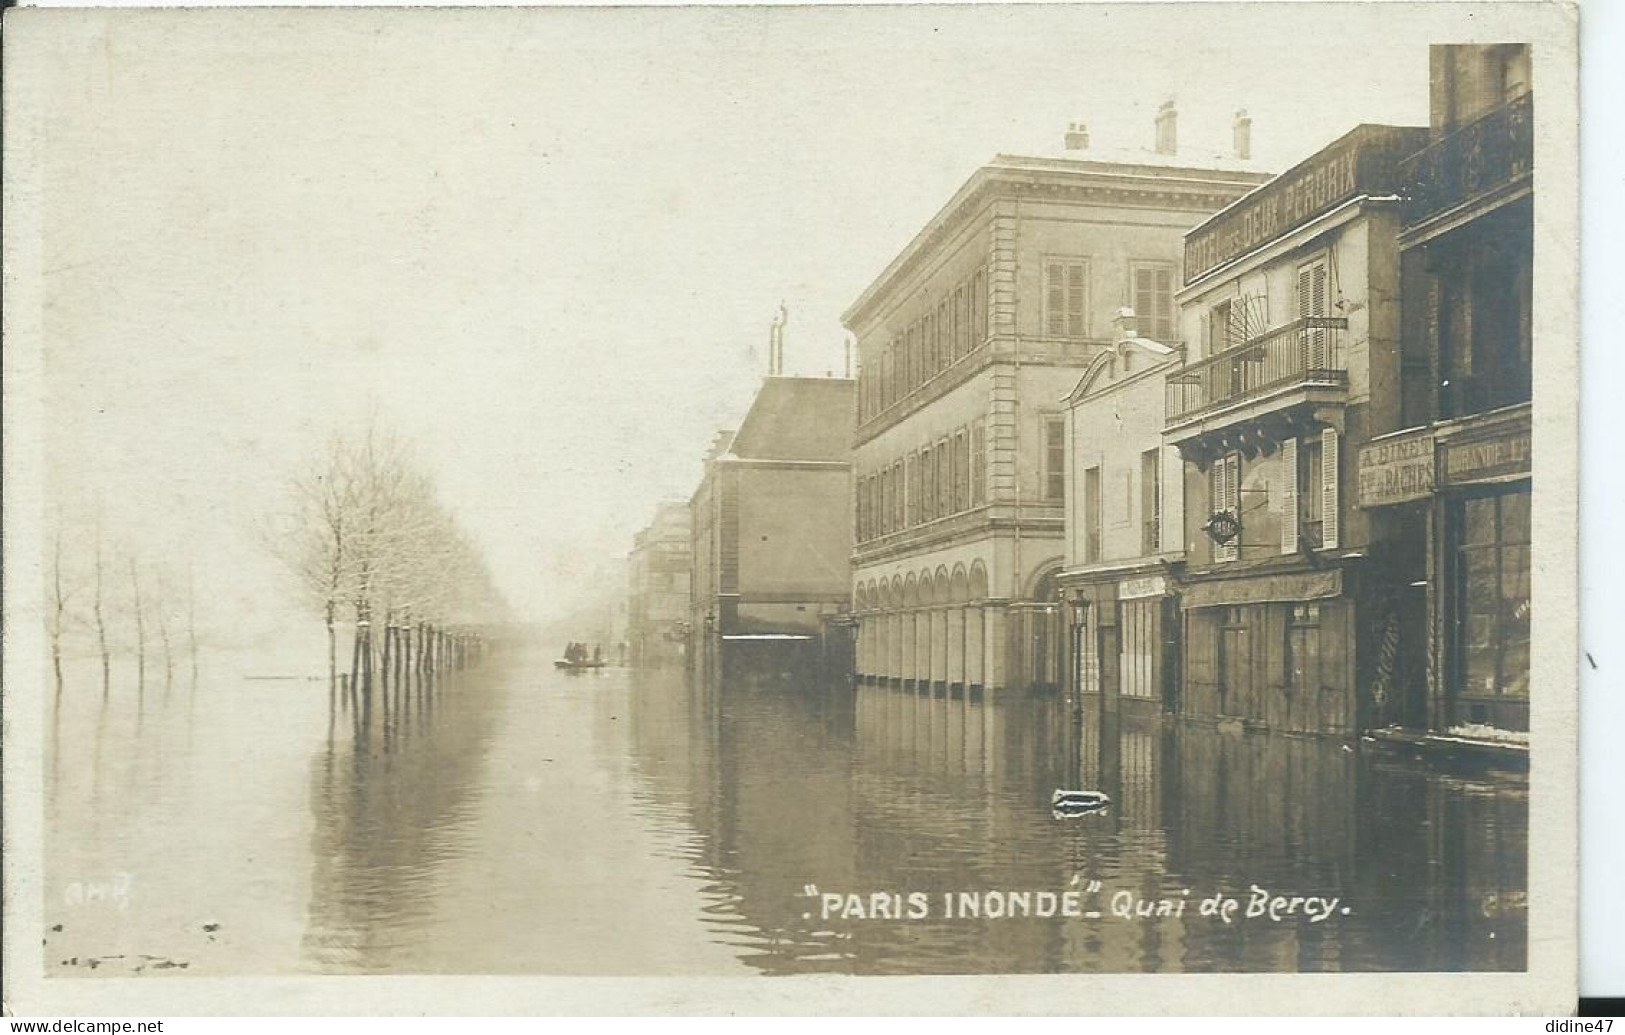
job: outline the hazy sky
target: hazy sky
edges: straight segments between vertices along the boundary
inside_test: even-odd
[[[203,568],[259,588],[271,569],[244,533],[275,500],[281,475],[330,431],[370,412],[415,441],[451,505],[483,545],[512,604],[534,616],[571,601],[605,557],[622,554],[658,499],[688,496],[714,429],[737,424],[765,367],[767,327],[780,300],[789,304],[789,372],[841,372],[844,309],[966,178],[995,153],[1057,152],[1067,122],[1085,119],[1099,148],[1146,147],[1159,103],[1177,100],[1182,143],[1225,146],[1233,111],[1249,109],[1260,167],[1280,171],[1362,121],[1426,124],[1427,37],[1406,38],[1402,11],[1216,7],[1202,14],[1151,4],[1135,10],[1051,7],[348,12],[77,13],[78,26],[32,24],[57,39],[51,54],[18,69],[42,84],[47,448],[65,494],[100,497],[143,550],[194,552]]]

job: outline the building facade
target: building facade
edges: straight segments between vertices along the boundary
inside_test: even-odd
[[[1265,177],[1242,169],[1197,168],[1164,154],[1129,163],[1085,160],[1087,134],[1075,129],[1065,158],[999,157],[976,173],[842,316],[856,339],[860,365],[854,458],[856,494],[852,590],[858,623],[856,668],[859,678],[917,686],[999,689],[1059,685],[1066,655],[1057,581],[1063,563],[1066,453],[1063,400],[1088,364],[1111,345],[1113,315],[1124,305],[1138,305],[1149,336],[1171,336],[1183,231],[1253,187]]]
[[[1166,373],[1180,363],[1180,352],[1169,344],[1135,335],[1133,310],[1125,309],[1119,344],[1097,356],[1066,401],[1067,460],[1065,565],[1058,582],[1066,606],[1069,684],[1081,698],[1109,711],[1172,712],[1177,710],[1180,617],[1177,600],[1177,570],[1182,559],[1183,474],[1179,453],[1163,442]]]
[[[804,650],[816,656],[830,620],[850,609],[851,497],[851,429],[855,384],[851,379],[769,376],[736,433],[719,433],[705,462],[704,476],[690,501],[694,565],[689,624],[695,662],[715,673],[727,659],[753,652],[782,653]]]
[[[1367,441],[1403,427],[1401,408],[1400,162],[1427,142],[1424,128],[1362,125],[1189,233],[1185,246],[1185,284],[1179,292],[1186,360],[1166,377],[1164,439],[1184,460],[1183,674],[1177,711],[1185,718],[1304,733],[1352,733],[1373,718],[1360,689],[1374,680],[1381,639],[1374,556],[1389,564],[1404,544],[1385,541],[1389,531],[1355,504],[1353,457]]]
[[[684,655],[689,611],[692,550],[690,515],[686,502],[660,503],[650,524],[637,534],[627,560],[628,585],[626,630],[627,662],[639,665],[654,665],[680,661]]]
[[[1533,176],[1533,105],[1529,46],[1439,45],[1431,48],[1430,139],[1403,167],[1405,203],[1399,241],[1405,274],[1403,430],[1372,442],[1358,452],[1359,506],[1376,521],[1389,523],[1419,546],[1396,559],[1387,590],[1398,602],[1387,619],[1385,654],[1421,659],[1412,672],[1379,672],[1377,722],[1421,729],[1481,727],[1527,732],[1530,690]]]

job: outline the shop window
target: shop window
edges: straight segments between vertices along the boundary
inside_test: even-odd
[[[1457,505],[1457,614],[1458,690],[1463,708],[1457,719],[1489,721],[1491,705],[1500,698],[1529,698],[1530,614],[1530,492],[1526,489],[1465,499]]]
[[[1122,602],[1119,606],[1120,658],[1120,672],[1123,696],[1151,699],[1157,696],[1154,659],[1160,645],[1158,633],[1158,616],[1160,609],[1160,598],[1147,598]]]
[[[1251,653],[1245,607],[1227,606],[1222,609],[1218,651],[1220,712],[1227,712],[1233,699],[1232,695],[1246,692],[1251,686]]]
[[[1320,605],[1312,604],[1290,604],[1286,629],[1285,660],[1286,684],[1290,690],[1312,690],[1320,686]]]

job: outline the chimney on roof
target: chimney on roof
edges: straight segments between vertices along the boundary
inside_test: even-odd
[[[1156,141],[1155,152],[1163,155],[1174,155],[1177,151],[1177,113],[1173,99],[1171,99],[1163,102],[1158,111],[1155,122]]]
[[[1236,112],[1233,124],[1233,150],[1236,158],[1246,160],[1251,158],[1251,131],[1252,121],[1245,108]]]
[[[1129,307],[1121,307],[1116,312],[1113,322],[1113,327],[1116,341],[1120,342],[1137,337],[1137,321],[1135,311]]]
[[[1087,125],[1081,122],[1072,122],[1064,138],[1066,151],[1086,151],[1089,146],[1089,135]]]

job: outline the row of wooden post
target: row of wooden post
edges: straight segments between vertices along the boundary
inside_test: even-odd
[[[384,686],[399,684],[412,678],[428,678],[444,672],[465,669],[482,658],[487,650],[486,641],[476,633],[451,631],[420,622],[411,624],[389,624],[384,626],[384,636],[376,659],[378,681]],[[371,625],[363,624],[358,629],[353,644],[351,673],[339,675],[340,689],[360,688],[370,690],[376,674]]]

